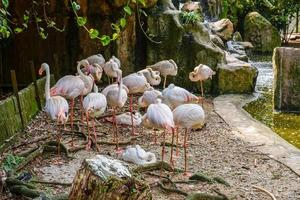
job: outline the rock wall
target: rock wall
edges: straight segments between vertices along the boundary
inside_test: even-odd
[[[22,125],[16,99],[14,96],[12,96],[0,102],[0,144],[4,143],[4,140],[9,138],[22,129]],[[39,111],[35,93],[35,89],[33,84],[30,84],[29,86],[19,92],[22,114],[24,122],[25,127],[30,121],[37,113]],[[42,78],[37,81],[42,106],[44,106],[45,100],[44,96],[44,92],[45,78]],[[54,77],[52,74],[51,78],[51,82],[54,83]]]
[[[300,112],[300,48],[295,48],[281,47],[275,49],[273,55],[274,82],[273,83],[274,89],[273,98],[274,102],[273,104],[275,110],[287,112]]]

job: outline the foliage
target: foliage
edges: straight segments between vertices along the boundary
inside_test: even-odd
[[[201,20],[201,15],[197,12],[195,11],[189,12],[184,11],[180,13],[180,21],[185,24],[191,24],[196,23],[196,22]]]
[[[15,156],[11,154],[8,154],[5,159],[3,163],[2,164],[1,168],[2,168],[7,172],[12,170],[22,162],[24,158],[23,157]]]
[[[256,11],[263,15],[267,19],[278,29],[284,31],[289,23],[292,17],[295,16],[297,10],[300,9],[300,4],[299,0],[222,0],[222,10],[221,17],[226,17],[230,19],[239,29],[242,29],[243,23],[244,18],[249,12]]]

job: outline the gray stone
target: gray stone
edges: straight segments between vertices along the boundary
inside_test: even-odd
[[[254,46],[254,50],[260,52],[272,52],[274,48],[280,46],[281,44],[281,38],[279,32],[268,20],[258,13],[256,12],[252,12],[247,14],[245,18],[244,25],[244,40],[247,41],[251,42]]]
[[[300,49],[296,48],[281,47],[274,50],[273,58],[274,80],[274,91],[273,95],[274,103],[274,109],[277,110],[289,112],[300,112]]]
[[[233,24],[229,19],[222,19],[220,20],[209,24],[212,31],[216,34],[221,38],[226,41],[230,40],[232,37],[234,29]]]
[[[233,41],[238,42],[244,41],[243,40],[243,39],[240,33],[240,32],[237,31],[233,33],[233,38],[232,36]]]

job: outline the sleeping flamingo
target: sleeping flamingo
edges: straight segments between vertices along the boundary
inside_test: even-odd
[[[94,84],[94,92],[90,93],[84,98],[83,103],[83,107],[86,114],[87,127],[88,131],[88,142],[86,148],[86,149],[90,149],[91,145],[90,133],[89,128],[89,118],[90,116],[93,118],[93,122],[92,123],[94,136],[96,148],[98,151],[97,140],[97,136],[95,130],[95,118],[103,114],[107,106],[107,103],[106,98],[103,94],[99,93],[98,92],[98,88],[96,84]]]
[[[185,166],[185,174],[188,175],[190,174],[187,171],[187,155],[188,141],[187,143],[188,137],[188,133],[191,129],[195,129],[202,128],[204,124],[205,116],[204,112],[201,106],[197,104],[184,104],[177,107],[173,110],[173,114],[175,125],[179,127],[185,128],[184,145]]]
[[[185,89],[174,85],[175,84],[170,84],[167,88],[162,91],[163,98],[163,102],[169,106],[172,110],[178,106],[182,104],[187,103],[193,101],[198,101],[198,97]]]
[[[166,130],[172,131],[172,140],[171,153],[170,162],[174,167],[173,157],[173,153],[174,133],[174,129],[175,125],[173,119],[173,114],[170,108],[165,104],[161,102],[161,99],[157,99],[156,103],[154,104],[149,105],[147,111],[144,115],[142,119],[142,123],[145,127],[155,129],[164,129],[163,136],[162,158],[162,161],[164,161],[165,147],[165,138]]]
[[[138,71],[138,73],[142,73],[145,77],[146,78],[148,83],[152,86],[154,86],[159,85],[161,81],[160,73],[159,71],[155,71],[151,69],[153,68],[148,68]]]
[[[147,107],[151,104],[156,103],[157,98],[162,98],[162,93],[160,91],[156,90],[152,87],[151,87],[145,91],[144,92],[143,94],[138,100],[139,107]]]
[[[97,55],[93,55],[86,58],[86,59],[91,65],[96,64],[97,64],[101,67],[105,64],[105,60],[102,54],[95,54]]]
[[[43,63],[40,68],[39,70],[39,74],[42,75],[45,70],[46,72],[45,95],[46,102],[45,105],[45,111],[51,119],[52,120],[57,121],[58,126],[60,126],[60,124],[64,124],[67,122],[68,116],[68,112],[69,108],[68,103],[63,97],[59,96],[50,96],[50,71],[49,66],[47,63]],[[59,128],[60,130],[57,138],[58,144],[58,153],[60,156],[60,150],[61,132],[61,128]]]
[[[130,99],[130,108],[132,123],[132,130],[131,135],[135,135],[133,123],[133,94],[142,93],[147,89],[150,87],[150,86],[143,74],[138,72],[139,73],[133,73],[123,78],[123,82],[125,86],[129,89]]]
[[[110,78],[117,78],[117,74],[116,70],[119,69],[120,69],[120,65],[119,60],[115,60],[118,58],[115,59],[111,58],[110,60],[103,65],[103,69],[105,73],[108,77],[109,82],[110,82]]]
[[[118,139],[118,130],[116,120],[116,108],[122,108],[125,104],[127,100],[128,96],[127,95],[128,90],[124,89],[122,77],[122,72],[120,69],[116,69],[117,77],[117,83],[118,87],[115,86],[115,84],[107,89],[102,92],[106,97],[107,98],[107,102],[109,107],[113,108],[113,125],[115,129],[114,130],[114,136],[116,140],[116,149],[117,153],[121,153],[123,151],[119,148]]]
[[[200,82],[201,93],[202,99],[204,96],[203,83],[201,82],[208,80],[213,78],[211,77],[217,73],[211,69],[211,68],[206,65],[202,64],[200,64],[194,68],[194,71],[189,73],[189,79],[193,82],[201,81]]]
[[[61,95],[62,96],[68,99],[71,99],[71,130],[73,130],[73,126],[74,106],[74,99],[78,97],[79,96],[81,96],[81,105],[82,107],[82,103],[83,95],[84,95],[88,94],[91,90],[93,85],[94,80],[92,76],[88,76],[83,74],[80,68],[82,64],[84,67],[88,67],[89,64],[87,60],[83,60],[78,62],[77,67],[77,71],[79,75],[80,76],[67,75],[58,80],[56,84],[50,89],[50,92],[51,96]],[[71,145],[73,146],[73,133],[72,136],[72,141]],[[82,121],[83,119],[83,108],[82,110]]]
[[[169,59],[171,60],[164,60],[157,63],[153,65],[148,66],[145,68],[153,68],[151,69],[159,71],[162,76],[164,76],[164,81],[163,88],[167,87],[166,86],[166,79],[168,75],[172,76],[176,76],[177,74],[178,69],[177,64],[173,61],[175,60]]]

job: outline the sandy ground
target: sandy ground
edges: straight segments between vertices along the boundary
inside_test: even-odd
[[[200,182],[193,184],[177,184],[178,188],[190,193],[195,192],[205,192],[213,194],[216,189],[225,194],[232,199],[265,200],[271,199],[268,195],[252,187],[259,186],[273,193],[278,200],[295,200],[300,199],[300,178],[283,165],[271,159],[257,150],[255,146],[246,143],[235,137],[231,129],[214,111],[212,103],[212,99],[207,99],[204,108],[207,116],[206,121],[206,126],[200,130],[190,132],[189,156],[189,169],[192,174],[199,171],[215,176],[219,176],[225,179],[230,185],[229,187],[221,184],[211,184]],[[94,150],[89,151],[81,150],[71,155],[76,158],[72,158],[59,157],[55,154],[49,154],[39,157],[29,164],[23,169],[33,173],[35,179],[49,181],[55,181],[67,183],[71,183],[83,159],[92,157],[98,153]],[[46,136],[51,136],[48,140],[53,139],[57,129],[56,125],[51,123],[45,114],[41,111],[27,128],[25,133],[20,136],[17,143],[5,153],[12,152],[17,153],[41,144],[47,140],[43,140],[29,145],[23,145],[17,148],[12,148],[27,141]],[[140,145],[146,150],[155,153],[158,159],[160,159],[161,151],[160,145],[154,145],[149,142],[153,140],[152,131],[139,127],[136,131],[142,135],[135,142]],[[181,195],[173,193],[166,193],[154,184],[158,180],[157,177],[146,175],[146,179],[152,187],[153,199],[186,199]],[[99,140],[112,141],[112,125],[103,119],[99,119],[97,123],[97,131]],[[37,184],[39,188],[51,194],[69,191],[71,187],[57,186],[48,186]],[[114,146],[104,145],[100,145],[100,153],[118,157],[114,152]],[[129,127],[120,127],[121,142],[129,139],[130,133]],[[180,146],[180,154],[176,161],[176,167],[183,168],[183,150]],[[181,174],[167,173],[172,180],[188,180]],[[65,133],[63,142],[70,148],[70,136]],[[80,137],[76,137],[75,146],[83,144],[84,140]],[[4,194],[0,199],[20,199],[20,198]],[[80,131],[86,131],[86,127],[80,124],[74,127]],[[167,162],[169,159],[170,147],[167,147]],[[170,134],[167,139],[170,141]]]

